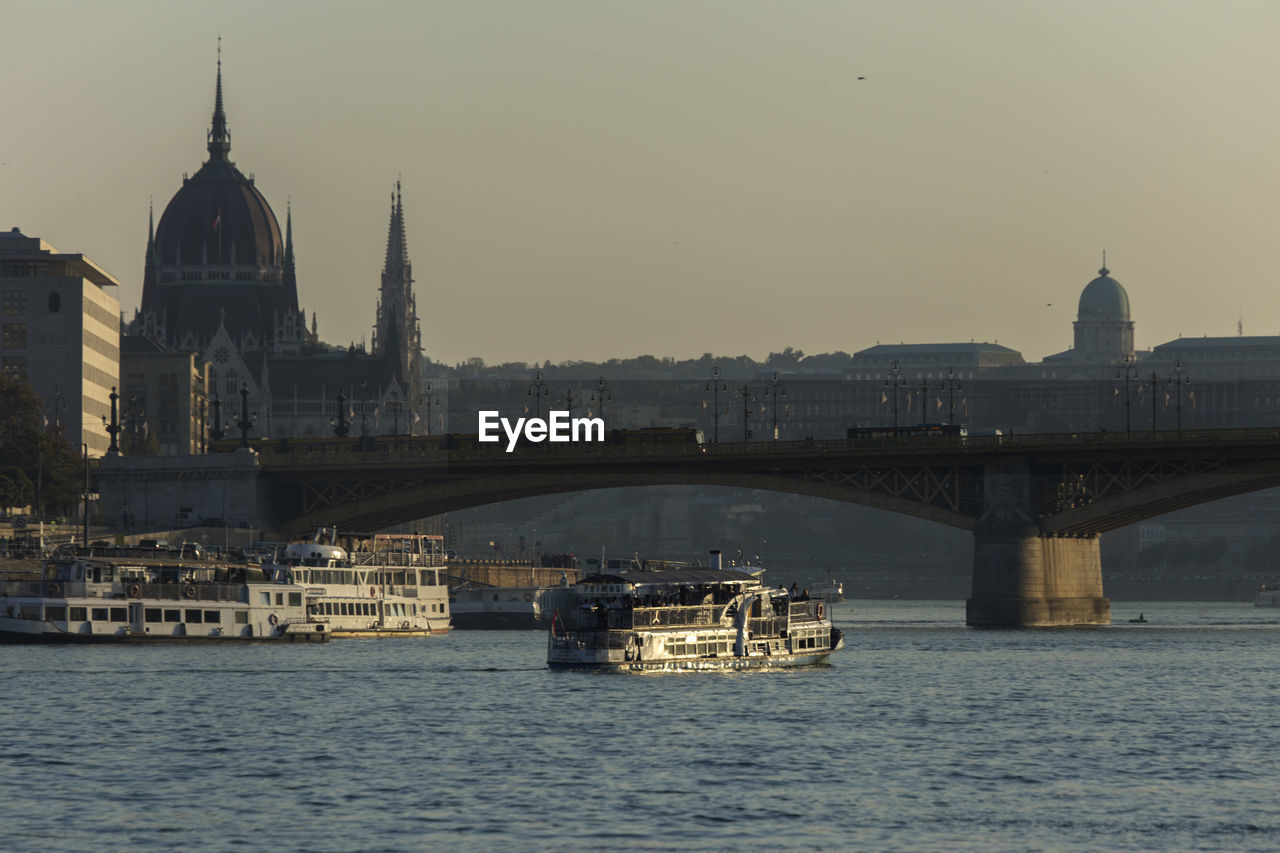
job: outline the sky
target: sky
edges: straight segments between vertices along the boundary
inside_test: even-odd
[[[1129,293],[1140,350],[1185,335],[1280,334],[1280,288],[1275,287],[1280,216],[1279,4],[1271,0],[886,0],[882,2],[795,0],[480,0],[346,3],[225,0],[219,3],[55,0],[7,7],[5,51],[0,52],[0,225],[89,256],[119,279],[122,310],[131,318],[140,298],[149,203],[157,215],[206,157],[219,34],[232,160],[254,179],[282,223],[292,202],[300,300],[330,344],[370,338],[393,188],[400,179],[426,355],[437,362],[597,360],[635,356],[764,355],[790,346],[812,354],[902,342],[996,341],[1034,360],[1069,348],[1080,290],[1106,264]]]

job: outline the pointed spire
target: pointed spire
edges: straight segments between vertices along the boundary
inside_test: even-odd
[[[1109,269],[1107,268],[1106,257],[1106,251],[1104,248],[1102,251],[1102,266],[1099,271],[1100,276],[1105,276],[1109,275]]]
[[[226,117],[224,112],[221,73],[221,36],[218,35],[218,52],[215,103],[211,126],[208,136],[208,149],[211,161],[226,161],[230,148],[230,134],[227,128]]]
[[[391,210],[387,246],[386,259],[383,272],[384,277],[391,277],[398,280],[407,280],[410,276],[410,267],[407,250],[400,183],[398,179],[395,192],[391,196]]]
[[[286,237],[284,267],[286,271],[294,271],[294,251],[292,233],[291,204],[291,197],[287,202]]]
[[[153,198],[149,198],[149,220],[147,250],[147,261],[149,262],[153,259],[155,251],[154,228],[154,209]]]

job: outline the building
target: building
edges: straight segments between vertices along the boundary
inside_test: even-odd
[[[87,445],[89,456],[105,455],[109,445],[106,419],[110,417],[110,394],[119,381],[120,339],[119,301],[112,289],[118,286],[116,279],[83,254],[61,252],[40,238],[26,237],[17,227],[0,235],[0,300],[2,305],[0,371],[29,384],[44,401],[47,421],[60,424],[67,439],[73,446]]]
[[[149,452],[173,455],[203,453],[207,443],[209,363],[200,361],[191,351],[166,351],[155,341],[143,334],[122,337],[118,415],[120,430],[118,440],[121,451],[128,455]]]
[[[159,386],[149,378],[145,420],[154,431],[206,412],[208,437],[237,436],[245,391],[252,437],[330,436],[341,422],[356,422],[365,433],[410,433],[426,426],[416,409],[423,404],[421,336],[405,235],[404,208],[399,183],[393,192],[386,257],[379,286],[371,353],[356,345],[334,346],[320,342],[314,311],[309,325],[299,301],[291,208],[282,233],[273,210],[252,176],[245,177],[230,158],[231,135],[224,106],[222,71],[219,58],[212,118],[207,138],[208,159],[173,195],[156,226],[153,214],[148,227],[142,301],[127,331],[150,342],[128,347],[130,376],[183,377],[180,389],[170,385],[166,393],[182,401],[177,407],[149,402]],[[182,426],[166,437],[158,436],[165,452],[200,446],[198,429]],[[192,370],[171,368],[162,354],[195,354]],[[203,362],[210,364],[203,390],[197,375]]]

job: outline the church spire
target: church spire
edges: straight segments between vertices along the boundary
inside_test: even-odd
[[[385,263],[383,272],[384,280],[389,277],[401,281],[411,281],[411,268],[407,252],[400,181],[397,180],[395,192],[391,196],[391,210]]]
[[[218,52],[215,103],[211,126],[208,136],[208,149],[211,161],[226,161],[230,148],[230,133],[227,127],[226,117],[224,112],[221,73],[221,37],[218,36]]]
[[[287,201],[286,236],[284,263],[284,270],[290,272],[294,271],[294,251],[292,233],[291,199]]]

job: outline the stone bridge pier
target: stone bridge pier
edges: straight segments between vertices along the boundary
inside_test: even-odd
[[[1103,596],[1099,534],[1064,536],[1045,533],[1036,522],[1038,512],[1031,499],[1030,476],[1026,464],[1016,462],[988,466],[984,476],[984,510],[975,527],[972,593],[966,604],[966,623],[978,627],[1037,627],[1110,625],[1110,602]]]

